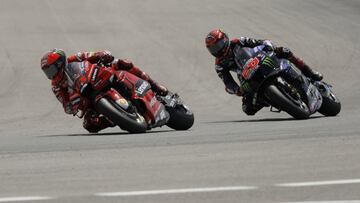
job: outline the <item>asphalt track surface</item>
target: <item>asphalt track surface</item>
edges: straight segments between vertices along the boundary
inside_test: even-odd
[[[251,1],[233,0],[216,1],[212,0],[148,0],[64,1],[46,0],[0,0],[0,202],[10,201],[75,202],[313,202],[360,202],[360,132],[359,121],[360,81],[360,0],[304,0],[300,1],[272,0]],[[108,49],[117,57],[130,59],[154,78],[174,91],[178,92],[195,113],[197,122],[189,131],[178,132],[165,127],[156,129],[144,134],[131,135],[117,128],[105,130],[98,134],[89,134],[83,129],[81,120],[65,114],[50,89],[49,82],[40,70],[39,59],[43,53],[53,47],[63,48],[68,53]],[[342,102],[342,112],[336,117],[325,117],[315,113],[309,120],[294,121],[286,113],[273,113],[266,109],[261,110],[255,117],[246,116],[241,110],[241,98],[226,94],[222,83],[215,74],[213,60],[204,46],[204,36],[214,27],[221,27],[232,37],[246,36],[271,39],[277,44],[289,47],[310,65],[325,74],[325,81],[331,83]]]

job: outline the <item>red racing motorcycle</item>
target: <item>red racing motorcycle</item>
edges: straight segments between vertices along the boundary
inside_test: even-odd
[[[89,62],[84,62],[75,62],[71,63],[66,67],[65,72],[74,90],[82,95],[86,92],[86,96],[81,98],[81,102],[75,107],[78,111],[78,116],[82,118],[87,109],[91,108],[106,117],[122,129],[131,133],[141,133],[156,127],[166,125],[171,128],[177,130],[186,130],[193,126],[194,120],[194,115],[190,109],[186,106],[177,94],[170,92],[165,96],[158,95],[153,92],[149,83],[127,71],[119,70],[115,70],[102,64],[98,64],[84,65]]]

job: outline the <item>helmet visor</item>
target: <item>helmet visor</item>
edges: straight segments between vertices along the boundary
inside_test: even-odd
[[[43,69],[44,72],[47,77],[47,78],[51,80],[55,78],[56,75],[59,71],[59,67],[55,64],[53,64],[49,66],[48,67]]]
[[[223,51],[226,47],[228,43],[228,40],[224,39],[222,40],[221,40],[212,45],[207,47],[209,51],[212,55],[217,57],[220,56]]]

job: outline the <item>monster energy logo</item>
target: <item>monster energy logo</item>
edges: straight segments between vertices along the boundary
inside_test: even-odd
[[[252,90],[250,86],[249,82],[245,81],[242,83],[242,88],[243,88],[245,92],[252,92]]]
[[[262,63],[264,65],[266,65],[272,68],[275,68],[275,65],[273,64],[273,60],[270,58],[266,56]]]

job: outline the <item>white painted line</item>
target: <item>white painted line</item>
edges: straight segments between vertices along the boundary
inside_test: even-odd
[[[325,181],[307,182],[288,183],[286,183],[277,184],[274,186],[283,187],[298,187],[315,186],[329,185],[344,184],[349,184],[360,183],[360,179],[347,179],[343,180],[337,180]]]
[[[360,203],[360,200],[338,200],[336,201],[312,201],[296,202],[281,202],[284,203]]]
[[[189,193],[195,193],[208,192],[229,191],[249,190],[253,190],[258,188],[257,187],[247,186],[234,186],[230,187],[219,187],[199,188],[190,188],[176,189],[156,190],[135,191],[120,192],[116,192],[100,193],[94,194],[97,196],[132,196],[153,195],[168,194]]]
[[[27,197],[0,197],[0,202],[8,202],[25,201],[29,201],[46,200],[53,199],[52,197],[48,197],[34,196],[29,196]]]

